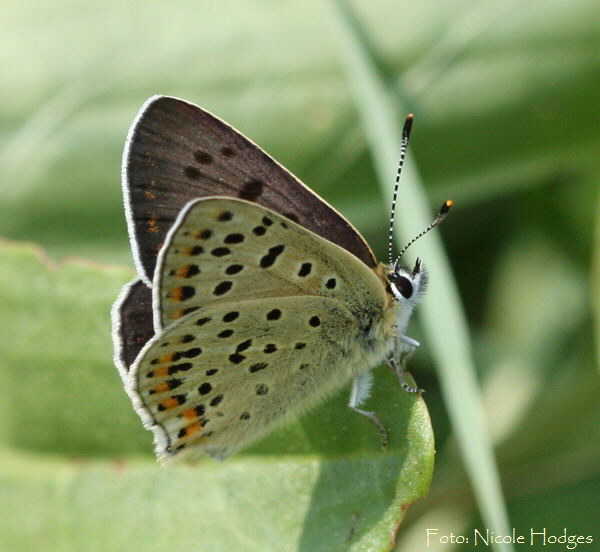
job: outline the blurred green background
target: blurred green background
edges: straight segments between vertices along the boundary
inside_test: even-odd
[[[0,39],[0,284],[0,493],[0,548],[15,550],[151,550],[189,546],[189,530],[199,522],[213,524],[214,533],[194,536],[197,550],[345,550],[385,517],[380,511],[360,514],[350,509],[335,545],[326,540],[333,531],[326,523],[349,499],[342,493],[321,511],[310,507],[328,476],[317,441],[330,416],[345,421],[345,395],[334,399],[300,422],[222,465],[207,460],[191,466],[161,469],[153,460],[150,434],[142,429],[112,365],[109,309],[121,286],[134,275],[121,201],[120,160],[127,130],[143,100],[154,94],[171,94],[201,105],[249,136],[350,219],[382,259],[385,253],[389,198],[381,196],[339,41],[340,15],[331,2],[262,0],[201,2],[14,2],[3,3]],[[356,0],[349,4],[372,48],[370,55],[391,92],[415,114],[410,163],[419,169],[431,205],[453,197],[457,207],[440,229],[463,302],[510,522],[520,535],[545,528],[549,535],[592,535],[595,542],[577,548],[596,551],[600,545],[600,399],[598,330],[600,241],[600,5],[597,0],[399,2]],[[426,528],[472,537],[474,527],[484,528],[438,384],[434,363],[425,341],[410,367],[425,395],[436,440],[436,468],[429,494],[412,505],[396,537],[396,550],[425,550]],[[353,419],[327,451],[351,460],[353,452],[377,448],[377,439]],[[370,469],[367,456],[362,471],[353,464],[353,503],[359,504],[378,486],[385,505],[387,480]],[[405,401],[387,374],[377,371],[374,398],[379,411]],[[473,542],[465,546],[434,542],[426,550],[472,550]],[[361,550],[391,549],[392,536],[385,545],[363,541]],[[287,496],[307,501],[273,508]],[[423,339],[417,320],[409,334]],[[276,482],[277,496],[262,493]],[[151,530],[164,529],[163,541]]]

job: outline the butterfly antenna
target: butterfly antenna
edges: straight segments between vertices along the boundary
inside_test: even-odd
[[[447,215],[450,209],[454,203],[452,199],[447,199],[442,205],[438,213],[432,222],[426,228],[413,238],[403,247],[398,256],[395,262],[396,265],[399,260],[409,247],[435,227],[442,222]]]
[[[413,121],[413,114],[409,114],[406,118],[403,128],[399,162],[396,176],[391,210],[388,240],[388,263],[392,265],[393,230],[396,210],[396,204],[399,187],[399,181],[406,154]]]

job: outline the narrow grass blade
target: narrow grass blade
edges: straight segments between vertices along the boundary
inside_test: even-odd
[[[509,525],[498,472],[484,416],[480,391],[476,379],[466,319],[461,306],[455,282],[438,233],[434,233],[418,243],[417,248],[431,274],[431,281],[426,298],[419,309],[427,344],[435,359],[446,403],[483,518],[487,526],[500,534],[509,534]],[[333,5],[340,32],[341,56],[355,94],[356,103],[370,147],[383,194],[389,197],[400,148],[401,129],[399,123],[401,106],[392,104],[391,96],[376,66],[361,43],[356,21],[344,0],[334,0]],[[414,161],[409,156],[402,179],[397,228],[403,243],[432,220],[432,214]]]

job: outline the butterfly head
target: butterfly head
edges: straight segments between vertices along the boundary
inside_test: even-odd
[[[407,305],[412,309],[417,303],[420,297],[426,288],[428,275],[421,260],[417,258],[413,269],[411,270],[399,264],[399,259],[391,266],[391,271],[387,274],[390,290],[395,301]]]

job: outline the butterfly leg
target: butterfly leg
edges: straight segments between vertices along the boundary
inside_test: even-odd
[[[420,342],[414,339],[404,335],[401,335],[400,338],[401,343],[405,344],[410,350],[409,352],[414,353],[414,351],[420,347]]]
[[[387,431],[374,412],[370,411],[366,411],[358,408],[359,405],[369,396],[372,383],[372,372],[367,372],[354,378],[349,403],[349,407],[356,412],[370,419],[379,430],[381,434],[383,448],[387,448],[388,444],[388,438]]]
[[[407,336],[402,335],[396,339],[396,346],[393,354],[390,358],[386,359],[386,362],[390,368],[394,370],[398,375],[401,387],[407,392],[414,393],[424,392],[424,390],[417,387],[410,386],[406,381],[405,373],[407,363],[414,355],[420,345],[419,342]]]

